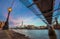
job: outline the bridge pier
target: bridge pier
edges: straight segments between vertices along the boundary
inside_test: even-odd
[[[49,30],[48,31],[49,39],[57,39],[57,37],[55,31],[56,30],[51,29]]]
[[[57,39],[57,37],[55,31],[55,30],[50,28],[48,31],[49,39]]]
[[[54,29],[51,25],[50,28],[49,27],[48,32],[49,36],[56,36],[56,34]]]

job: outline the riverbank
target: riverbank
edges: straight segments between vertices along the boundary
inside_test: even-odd
[[[49,29],[18,29],[20,30],[47,30]],[[17,29],[13,28],[9,28],[12,29],[13,29],[17,30],[18,28]],[[56,30],[60,30],[60,29],[54,29]]]
[[[7,31],[9,32],[9,34],[12,38],[13,39],[29,39],[31,38],[27,37],[23,34],[18,33],[12,30]]]
[[[27,37],[23,34],[18,33],[12,30],[0,30],[0,39],[29,39],[31,38]]]

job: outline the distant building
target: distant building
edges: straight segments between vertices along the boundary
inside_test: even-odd
[[[35,26],[33,25],[27,25],[27,28],[30,29],[35,29]]]
[[[24,26],[23,21],[22,20],[20,27],[21,28],[25,27]]]
[[[40,26],[40,29],[46,29],[48,27],[46,26]]]
[[[53,25],[55,29],[60,29],[60,24],[56,25]]]
[[[3,27],[5,22],[4,21],[0,21],[0,28],[2,28]]]

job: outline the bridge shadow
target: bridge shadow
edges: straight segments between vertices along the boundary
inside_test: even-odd
[[[49,39],[57,39],[57,37],[55,31],[56,30],[50,30],[48,31]]]

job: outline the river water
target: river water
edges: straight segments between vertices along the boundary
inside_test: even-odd
[[[54,36],[49,37],[51,36],[48,35],[48,30],[20,30],[18,29],[13,31],[23,34],[27,36],[29,36],[29,38],[34,39],[53,39],[53,38],[50,37],[53,37],[54,37],[54,39],[58,39],[60,39],[60,30],[55,30],[56,35],[55,38]]]

